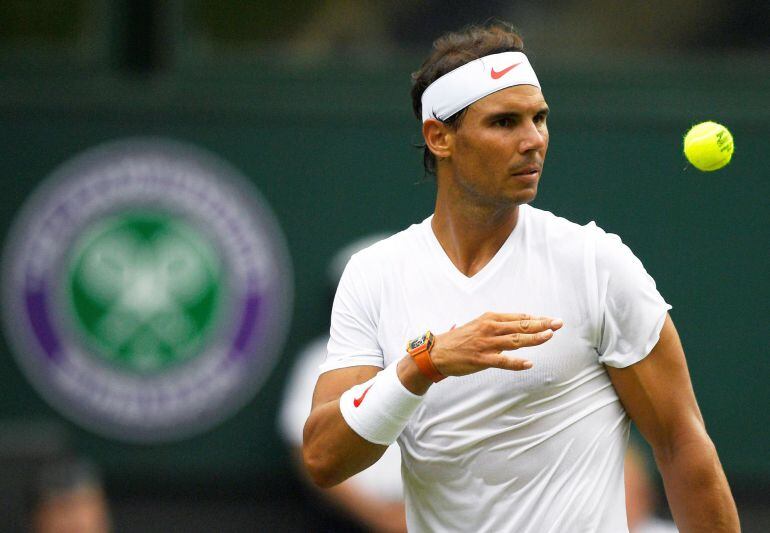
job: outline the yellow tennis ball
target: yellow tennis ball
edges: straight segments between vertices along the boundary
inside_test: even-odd
[[[704,171],[712,171],[722,168],[730,162],[734,149],[734,144],[732,134],[725,126],[711,121],[707,121],[693,126],[684,137],[684,152],[689,162],[698,169]]]

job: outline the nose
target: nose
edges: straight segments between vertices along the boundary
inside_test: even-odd
[[[532,151],[536,151],[546,149],[548,142],[548,133],[544,123],[537,123],[531,119],[523,122],[521,126],[522,128],[522,135],[519,144],[519,152],[523,154]]]

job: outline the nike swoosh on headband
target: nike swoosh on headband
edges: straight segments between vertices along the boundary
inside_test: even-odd
[[[509,51],[482,57],[464,64],[438,78],[426,88],[421,97],[422,110],[421,117],[423,122],[434,118],[442,121],[488,95],[506,88],[519,85],[531,85],[540,89],[540,83],[525,54],[518,52]]]
[[[504,69],[500,71],[495,71],[494,67],[492,67],[490,74],[493,80],[494,79],[499,79],[511,70],[517,66],[521,64],[521,62],[517,62]]]

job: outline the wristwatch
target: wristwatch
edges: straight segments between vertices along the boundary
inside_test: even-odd
[[[415,363],[418,368],[423,375],[435,383],[441,381],[446,377],[438,371],[430,357],[430,353],[435,341],[435,337],[429,330],[425,334],[408,342],[407,345],[407,352]]]

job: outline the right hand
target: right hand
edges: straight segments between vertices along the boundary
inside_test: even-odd
[[[446,376],[460,376],[474,373],[489,368],[498,368],[512,370],[525,370],[532,367],[532,363],[524,358],[512,357],[502,352],[543,344],[553,336],[554,332],[563,326],[563,320],[546,317],[536,317],[525,314],[508,314],[488,312],[462,326],[436,336],[434,345],[430,353],[431,359],[439,372]]]

